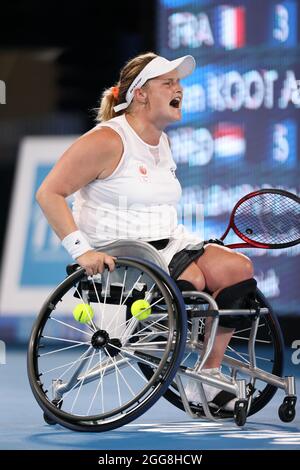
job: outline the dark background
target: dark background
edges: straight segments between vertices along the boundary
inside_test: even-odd
[[[0,170],[1,174],[0,195],[0,256],[1,256],[19,142],[25,135],[71,135],[83,133],[94,125],[95,113],[92,108],[97,107],[103,89],[113,85],[118,78],[119,70],[128,59],[139,53],[155,49],[155,0],[126,0],[114,2],[105,2],[93,0],[82,2],[64,2],[55,0],[43,2],[32,0],[25,1],[12,1],[1,4],[0,51],[0,79],[6,83],[6,104],[0,104]]]

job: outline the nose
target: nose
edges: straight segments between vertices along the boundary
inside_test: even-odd
[[[180,94],[182,97],[183,93],[183,88],[179,80],[175,81],[174,80],[173,87],[173,93],[176,94]]]

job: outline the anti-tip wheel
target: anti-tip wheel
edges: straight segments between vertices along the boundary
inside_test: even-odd
[[[281,421],[285,422],[289,422],[293,421],[296,415],[296,408],[295,410],[296,402],[297,398],[294,396],[288,396],[290,397],[285,397],[283,402],[280,406],[278,410],[278,414]]]
[[[234,419],[237,426],[241,426],[240,427],[245,425],[247,417],[247,400],[237,400],[235,404],[234,413]]]

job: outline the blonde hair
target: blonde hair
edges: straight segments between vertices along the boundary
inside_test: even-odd
[[[103,122],[122,114],[127,110],[122,110],[116,113],[112,108],[118,104],[126,101],[126,94],[129,87],[133,81],[146,65],[157,56],[154,52],[149,52],[137,56],[127,62],[120,72],[120,77],[118,83],[113,87],[104,90],[100,100],[100,105],[97,111],[96,122]],[[119,87],[118,98],[115,97],[115,87]]]

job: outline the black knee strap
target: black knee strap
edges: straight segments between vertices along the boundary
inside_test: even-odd
[[[197,290],[193,284],[188,281],[184,280],[185,279],[180,279],[175,281],[178,287],[181,292],[186,291],[193,291]]]
[[[240,309],[255,308],[255,297],[257,285],[256,279],[252,278],[222,289],[215,299],[218,305],[219,309]],[[228,328],[241,328],[249,324],[249,316],[233,315],[231,316],[220,316],[219,325]]]

